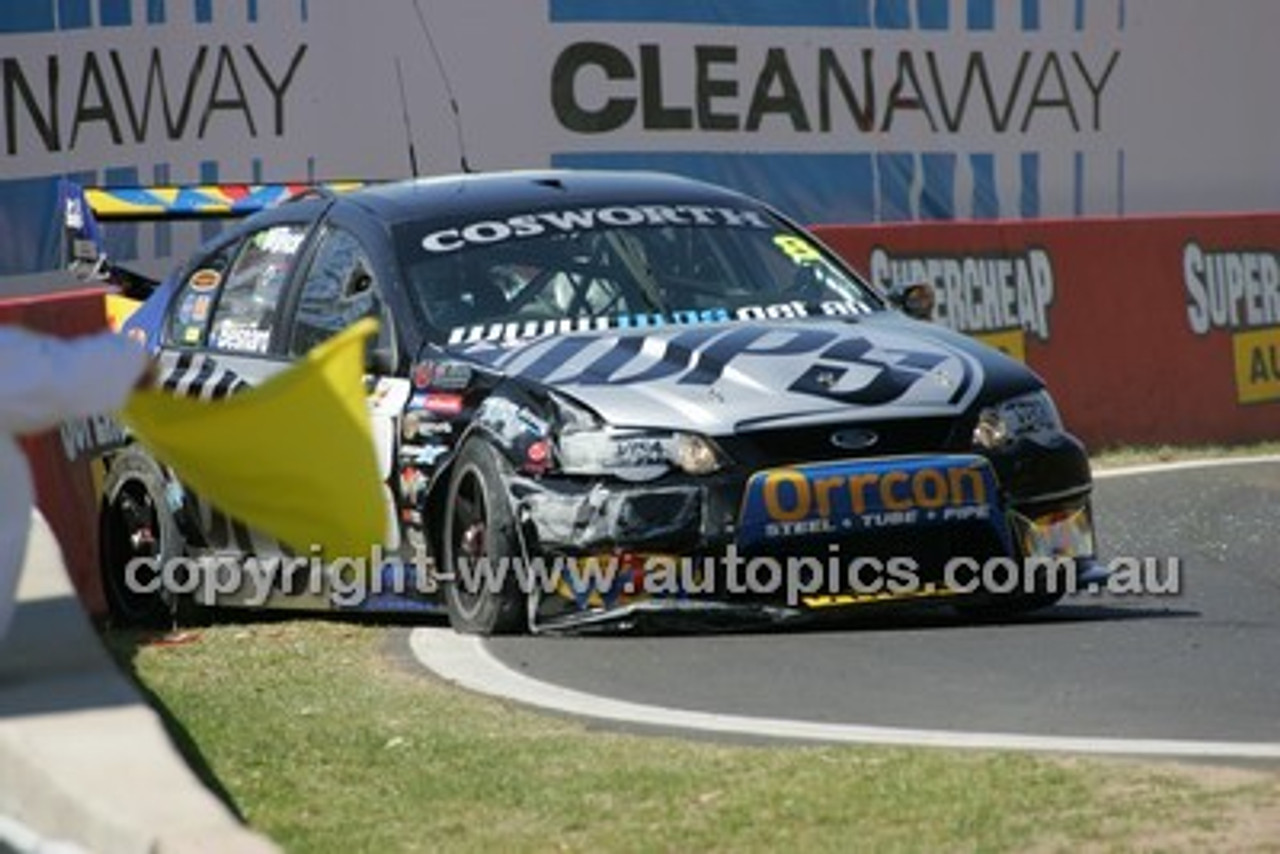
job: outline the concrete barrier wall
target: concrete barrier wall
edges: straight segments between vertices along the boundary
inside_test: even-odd
[[[278,854],[279,849],[267,839],[243,826],[230,807],[204,786],[174,745],[158,712],[149,706],[136,685],[105,650],[75,600],[59,549],[45,520],[33,512],[27,553],[17,593],[17,608],[9,631],[0,647],[0,851],[112,854],[220,852],[224,854]]]
[[[70,576],[83,604],[95,616],[104,614],[105,606],[98,567],[97,503],[94,479],[88,458],[79,453],[85,443],[76,440],[84,431],[93,429],[92,422],[72,424],[21,439],[32,468],[39,508],[48,520],[61,546]],[[22,325],[28,328],[67,337],[99,331],[105,327],[104,290],[95,288],[22,299],[0,300],[0,323]]]
[[[1280,213],[1021,222],[939,223],[886,226],[820,226],[816,230],[823,240],[881,287],[926,280],[937,288],[936,320],[975,335],[1026,362],[1047,380],[1069,426],[1094,448],[1118,444],[1243,442],[1280,438]]]

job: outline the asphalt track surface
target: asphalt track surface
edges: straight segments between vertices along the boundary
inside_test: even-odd
[[[417,630],[411,640],[417,657],[438,673],[471,688],[567,712],[636,723],[712,731],[732,717],[726,732],[769,735],[840,740],[1105,750],[1111,752],[1228,755],[1280,760],[1280,458],[1210,466],[1188,465],[1105,474],[1095,484],[1095,517],[1103,557],[1179,558],[1181,585],[1177,595],[1076,595],[1037,615],[982,625],[939,613],[857,616],[834,627],[707,635],[450,639],[444,629]]]

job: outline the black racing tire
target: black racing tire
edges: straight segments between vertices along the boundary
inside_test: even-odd
[[[166,477],[158,463],[136,446],[128,446],[114,456],[104,480],[99,526],[101,580],[111,620],[114,625],[159,628],[171,627],[177,622],[181,603],[179,598],[159,584],[156,590],[140,591],[130,584],[127,569],[134,558],[149,558],[157,569],[183,554],[183,536],[166,500]],[[156,586],[154,573],[135,570],[133,579],[147,586]]]
[[[443,591],[451,627],[462,633],[485,635],[520,634],[528,629],[528,597],[522,589],[516,561],[522,554],[517,526],[508,491],[502,477],[502,463],[496,450],[482,438],[474,437],[466,441],[453,463],[446,495],[442,548],[445,576]],[[461,571],[460,560],[467,561],[489,560],[489,572]],[[505,575],[498,577],[495,573],[505,569]]]

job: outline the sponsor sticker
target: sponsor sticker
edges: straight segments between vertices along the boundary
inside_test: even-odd
[[[297,252],[306,236],[306,232],[302,227],[291,225],[286,225],[267,229],[255,235],[252,240],[254,246],[264,252],[279,255],[292,255]]]
[[[196,271],[189,277],[188,282],[191,289],[195,291],[206,292],[216,289],[221,282],[222,277],[219,271],[212,269],[204,268]]]
[[[448,344],[453,345],[487,342],[513,343],[538,338],[582,332],[613,330],[649,330],[663,327],[708,325],[739,320],[759,320],[850,317],[867,314],[872,310],[867,303],[850,300],[828,300],[816,303],[790,300],[777,303],[701,309],[674,310],[666,313],[638,313],[621,315],[528,321],[506,321],[455,327],[450,330]]]
[[[998,492],[993,471],[983,458],[961,454],[953,457],[928,457],[828,463],[775,468],[756,472],[748,483],[741,510],[739,536],[744,544],[797,537],[854,535],[863,532],[916,526],[992,520]]]
[[[207,295],[199,295],[196,299],[192,309],[192,320],[198,322],[202,322],[208,318],[211,304],[211,297]]]
[[[184,294],[176,312],[176,321],[183,326],[193,326],[198,327],[207,320],[212,301],[212,295],[206,292],[200,292],[193,290]]]
[[[225,350],[259,353],[267,352],[272,331],[234,324],[224,323],[217,329],[212,343],[214,347]]]
[[[434,254],[455,252],[469,245],[483,245],[558,233],[566,234],[605,228],[629,228],[645,226],[709,226],[768,229],[772,227],[762,212],[747,208],[740,209],[721,207],[682,204],[678,205],[621,205],[605,207],[531,212],[501,219],[481,220],[435,231],[423,237],[422,246],[426,252]]]
[[[462,412],[464,404],[463,398],[460,394],[440,393],[429,393],[413,396],[413,404],[427,411],[448,416],[455,416]]]

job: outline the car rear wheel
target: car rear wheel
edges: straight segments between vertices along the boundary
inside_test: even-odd
[[[112,620],[117,624],[153,627],[170,627],[177,618],[179,601],[169,582],[182,580],[174,577],[173,560],[182,554],[182,536],[165,497],[165,475],[157,463],[134,446],[116,453],[104,482],[102,509],[100,519],[100,561],[104,593]]]
[[[515,519],[501,474],[501,462],[495,450],[483,440],[471,439],[463,447],[454,463],[447,493],[443,542],[443,556],[447,576],[443,587],[450,623],[456,631],[485,635],[522,633],[528,626],[527,597],[523,591],[516,559],[522,555]]]

